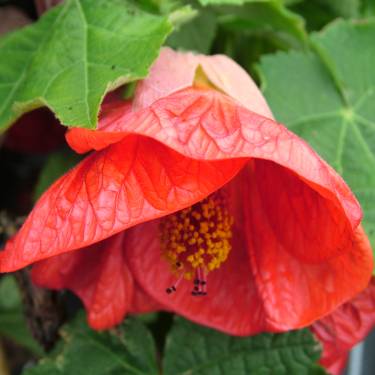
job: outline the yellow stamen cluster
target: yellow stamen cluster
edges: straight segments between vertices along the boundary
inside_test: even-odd
[[[231,250],[231,243],[233,219],[227,208],[227,203],[223,193],[217,192],[197,204],[166,217],[162,220],[160,225],[161,243],[162,254],[171,265],[174,272],[183,274],[186,279],[191,280],[195,273],[195,270],[200,267],[207,273],[218,268],[227,258]]]

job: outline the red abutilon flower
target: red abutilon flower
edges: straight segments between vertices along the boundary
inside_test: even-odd
[[[312,330],[323,345],[323,353],[320,362],[329,372],[330,374],[337,375],[341,374],[346,364],[349,352],[353,346],[362,341],[373,328],[375,324],[375,279],[373,278],[366,289],[348,302],[340,306],[330,314],[313,324]]]
[[[119,322],[127,312],[148,311],[157,308],[173,311],[199,323],[236,335],[246,335],[266,331],[281,331],[302,327],[329,313],[367,286],[373,267],[372,253],[367,238],[360,225],[361,209],[347,185],[304,141],[274,121],[264,99],[249,76],[235,62],[224,56],[208,57],[164,49],[151,70],[149,77],[140,83],[131,102],[114,101],[104,106],[97,131],[71,129],[67,134],[68,143],[78,152],[96,150],[52,185],[40,199],[19,232],[0,254],[0,271],[9,272],[39,261],[33,268],[33,279],[39,285],[52,288],[69,288],[79,295],[86,306],[91,326],[98,329],[107,328]]]

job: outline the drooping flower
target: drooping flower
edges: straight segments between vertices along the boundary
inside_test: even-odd
[[[342,373],[346,364],[350,350],[358,343],[364,339],[375,326],[375,280],[373,277],[368,287],[362,292],[346,303],[340,306],[330,314],[313,324],[312,330],[323,345],[323,352],[320,362],[328,371],[331,375],[338,375]]]
[[[282,331],[305,326],[327,314],[365,288],[369,281],[373,266],[370,245],[360,225],[361,211],[358,202],[341,178],[302,140],[272,119],[272,114],[256,86],[241,68],[224,55],[211,57],[179,53],[164,49],[152,69],[149,77],[139,84],[132,102],[113,101],[104,106],[97,131],[74,128],[67,133],[68,143],[78,152],[94,151],[73,169],[54,183],[41,198],[16,237],[9,241],[0,256],[0,271],[9,272],[39,261],[32,270],[36,284],[53,288],[70,288],[81,297],[88,311],[90,326],[100,329],[115,325],[129,311],[147,311],[157,308],[174,311],[194,321],[237,335],[246,335],[264,331]]]

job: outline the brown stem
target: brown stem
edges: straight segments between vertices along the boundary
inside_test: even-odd
[[[29,327],[34,337],[42,346],[46,351],[50,350],[58,339],[58,331],[64,319],[63,308],[58,293],[50,290],[37,287],[32,282],[30,276],[30,270],[26,268],[15,273],[16,279],[21,290],[25,315]]]
[[[47,351],[52,348],[58,337],[58,331],[63,321],[64,315],[61,301],[58,293],[45,289],[37,287],[32,283],[29,269],[25,268],[15,273],[16,280],[20,288],[23,301],[24,311],[28,325],[34,337],[42,346]],[[15,235],[18,229],[24,221],[24,217],[13,217],[4,211],[0,211],[0,234],[5,241]]]

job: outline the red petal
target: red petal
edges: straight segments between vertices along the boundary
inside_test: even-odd
[[[196,57],[193,53],[178,53],[169,48],[163,48],[158,58],[153,64],[150,70],[148,77],[137,84],[137,88],[135,94],[133,108],[137,110],[149,107],[154,102],[159,99],[167,96],[183,89],[193,86],[196,71],[198,64]]]
[[[248,109],[266,117],[273,118],[272,114],[261,92],[246,71],[235,62],[226,56],[222,55],[208,56],[177,52],[169,48],[163,48],[158,58],[151,68],[149,76],[138,84],[132,105],[128,103],[124,104],[122,109],[119,99],[112,109],[110,103],[102,106],[101,120],[98,127],[99,132],[80,128],[70,129],[67,134],[67,141],[74,150],[79,153],[85,153],[91,149],[100,150],[120,140],[123,136],[116,131],[112,133],[110,124],[120,121],[126,123],[126,116],[131,112],[146,108],[159,99],[193,86],[197,69],[201,67],[211,83],[226,94],[236,100]],[[105,109],[111,109],[111,113],[105,113]]]
[[[94,131],[82,128],[77,128],[69,129],[66,133],[66,138],[71,148],[75,150],[78,153],[86,153],[92,149],[97,150],[101,150],[114,143],[116,143],[124,138],[124,133],[114,132],[106,129],[113,123],[120,120],[131,113],[132,105],[130,101],[125,101],[120,99],[117,90],[108,94],[105,99],[101,108],[100,119],[98,129]]]
[[[273,115],[267,103],[260,90],[255,83],[243,68],[239,66],[236,62],[224,55],[219,55],[209,56],[199,55],[199,61],[203,70],[211,82],[224,93],[236,100],[242,105],[248,109],[260,115],[273,119]]]
[[[272,161],[294,172],[306,184],[310,186],[320,194],[323,199],[332,200],[338,211],[345,210],[340,214],[343,220],[347,218],[354,229],[359,223],[362,215],[360,207],[350,190],[338,174],[329,166],[301,139],[273,120],[263,117],[240,106],[228,97],[213,90],[186,89],[154,103],[150,108],[134,113],[128,113],[108,124],[103,132],[93,132],[92,137],[98,142],[105,136],[105,132],[121,133],[124,137],[130,133],[141,134],[155,139],[186,156],[196,159],[207,160],[213,160],[243,157],[264,159]],[[68,140],[70,144],[81,130],[73,129]]]
[[[129,312],[134,314],[154,312],[156,311],[165,310],[164,306],[155,300],[148,294],[144,291],[142,287],[135,281],[134,289],[134,293],[132,303]]]
[[[222,92],[236,100],[248,109],[266,117],[272,118],[272,114],[261,92],[254,82],[244,69],[231,59],[224,55],[220,55],[208,56],[189,53],[176,52],[169,48],[163,48],[158,58],[154,63],[147,78],[143,80],[138,84],[133,103],[133,109],[137,110],[148,107],[157,100],[183,89],[194,86],[194,82],[197,69],[200,66],[210,82]]]
[[[326,201],[289,171],[269,162],[256,160],[252,169],[247,168],[224,188],[228,190],[235,221],[235,228],[233,248],[228,260],[220,269],[209,274],[208,282],[209,296],[202,298],[191,297],[192,283],[185,281],[179,284],[177,293],[168,296],[164,290],[176,281],[166,261],[162,259],[159,241],[158,222],[143,224],[131,229],[127,236],[128,258],[129,265],[136,280],[153,298],[172,310],[196,322],[236,335],[247,335],[267,331],[283,331],[303,327],[329,312],[367,286],[372,270],[372,252],[366,237],[359,228],[354,244],[347,223],[329,214],[337,212],[331,207],[332,201]],[[341,238],[346,238],[345,247],[340,248]],[[262,188],[260,193],[257,184]]]
[[[32,270],[32,279],[38,286],[55,289],[70,289],[81,298],[88,313],[88,320],[91,327],[95,329],[106,329],[120,323],[131,307],[133,296],[133,280],[124,260],[123,234],[119,234],[95,245],[76,252],[63,254],[37,263]]]
[[[349,189],[342,180],[306,143],[283,127],[240,106],[224,95],[212,90],[187,89],[155,103],[148,109],[135,113],[131,113],[107,126],[106,130],[123,132],[124,140],[88,157],[72,171],[57,182],[42,198],[18,235],[15,243],[9,243],[6,251],[0,254],[1,270],[8,271],[19,268],[37,260],[88,245],[138,223],[162,216],[192,204],[218,188],[235,175],[242,163],[237,158],[257,158],[271,161],[293,171],[307,191],[312,191],[329,210],[326,215],[335,219],[341,232],[346,228],[348,239],[360,221],[361,213],[360,207]],[[129,133],[141,134],[164,143],[168,148],[150,139],[128,135]],[[315,228],[322,228],[324,217],[315,223]],[[334,242],[330,239],[329,248],[334,249]],[[324,257],[334,255],[323,252]],[[96,132],[99,139],[103,132]]]
[[[373,267],[372,252],[368,240],[360,226],[355,230],[354,235],[336,205],[335,201],[327,200],[297,177],[293,172],[267,161],[255,160],[252,166],[242,172],[242,192],[236,191],[242,198],[244,218],[243,229],[246,234],[251,267],[259,294],[263,302],[268,322],[267,330],[285,330],[307,326],[316,319],[334,310],[337,306],[351,298],[367,286]]]
[[[172,274],[170,266],[161,256],[159,237],[159,224],[157,220],[131,228],[127,233],[126,245],[130,250],[127,257],[128,263],[134,277],[147,294],[163,305],[164,309],[176,312],[195,322],[209,326],[234,335],[245,335],[261,332],[265,327],[263,305],[257,294],[249,266],[248,257],[244,247],[236,246],[231,253],[228,259],[219,270],[211,272],[208,276],[208,295],[204,297],[191,297],[193,285],[192,281],[182,280],[178,286],[177,292],[172,295],[166,293],[165,289],[176,282],[176,277]],[[237,232],[234,237],[240,246],[243,233]]]
[[[39,260],[72,250],[84,247],[97,242],[136,224],[159,217],[191,205],[207,196],[234,176],[246,161],[240,159],[212,162],[193,160],[182,155],[151,139],[132,135],[102,151],[90,155],[69,172],[54,183],[41,198],[15,238],[7,243],[5,250],[0,253],[1,272],[7,272],[20,268]]]
[[[339,375],[344,368],[347,356],[352,347],[364,339],[373,328],[375,324],[375,279],[372,280],[367,289],[348,302],[338,308],[332,313],[314,324],[312,330],[323,344],[323,354],[321,359],[321,363],[332,375]]]

